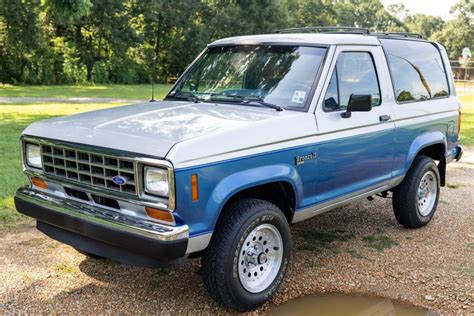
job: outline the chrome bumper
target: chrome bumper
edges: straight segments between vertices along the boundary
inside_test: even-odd
[[[107,229],[111,229],[160,241],[168,241],[187,240],[189,236],[189,229],[187,225],[179,226],[175,227],[162,225],[157,223],[127,216],[119,213],[94,206],[55,196],[26,187],[20,189],[16,192],[15,199],[24,202],[46,209],[49,211],[69,216],[79,220],[99,225]],[[36,219],[42,221],[41,217]],[[25,214],[28,215],[37,218],[33,215]],[[55,225],[54,222],[49,224]]]

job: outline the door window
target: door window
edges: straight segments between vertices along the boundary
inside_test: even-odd
[[[379,84],[375,67],[372,57],[369,52],[342,52],[339,56],[334,70],[330,80],[324,101],[323,107],[325,111],[337,111],[346,110],[351,94],[371,94],[372,106],[380,105],[381,101]]]

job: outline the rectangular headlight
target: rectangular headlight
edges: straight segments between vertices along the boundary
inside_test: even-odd
[[[40,150],[40,146],[35,144],[27,143],[25,147],[26,155],[26,164],[31,167],[41,169],[42,167],[42,160]]]
[[[166,197],[170,196],[169,195],[169,187],[168,170],[160,168],[154,167],[144,166],[144,182],[145,192],[155,195]]]

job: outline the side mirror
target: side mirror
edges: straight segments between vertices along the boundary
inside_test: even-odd
[[[351,117],[351,112],[366,112],[371,111],[372,107],[371,96],[370,94],[365,95],[361,95],[351,94],[347,108],[346,112],[341,113],[341,117],[343,118],[347,118]]]

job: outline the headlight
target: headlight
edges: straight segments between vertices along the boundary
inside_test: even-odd
[[[42,167],[42,161],[39,144],[38,145],[27,143],[26,146],[26,164],[31,167],[41,169]]]
[[[144,177],[145,191],[148,193],[160,196],[169,197],[169,187],[168,170],[154,167],[144,166]]]

